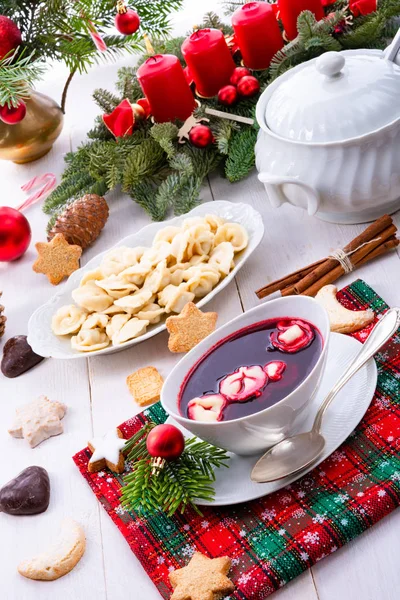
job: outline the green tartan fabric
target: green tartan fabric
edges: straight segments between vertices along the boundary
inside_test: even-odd
[[[395,509],[400,504],[400,333],[398,332],[376,357],[379,372],[377,388],[369,409],[356,429],[341,447],[315,469],[284,489],[258,500],[230,507],[204,508],[202,517],[191,511],[169,518],[162,513],[140,517],[133,512],[122,509],[119,500],[121,478],[110,472],[88,473],[87,467],[91,452],[86,448],[74,456],[74,461],[100,501],[122,533],[163,597],[167,599],[172,594],[168,576],[171,571],[186,565],[195,550],[212,557],[227,555],[232,558],[231,577],[236,585],[235,592],[225,600],[263,600],[309,567],[338,549]],[[372,308],[378,317],[389,307],[365,282],[359,280],[339,293],[339,300],[350,309]],[[168,416],[158,404],[119,426],[125,437],[130,437],[150,419],[161,424]],[[362,342],[366,339],[373,325],[353,335]]]

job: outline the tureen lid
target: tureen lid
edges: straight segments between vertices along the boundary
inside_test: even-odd
[[[284,138],[304,142],[327,142],[343,140],[364,135],[390,123],[400,116],[399,102],[400,92],[400,68],[382,55],[331,52],[327,52],[290,75],[280,84],[272,94],[266,109],[266,123],[270,130]]]

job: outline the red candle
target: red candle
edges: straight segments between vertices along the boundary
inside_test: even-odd
[[[137,72],[137,77],[145,95],[150,105],[151,112],[156,122],[165,122],[177,119],[184,121],[191,115],[195,107],[195,98],[186,79],[184,72],[179,60],[176,56],[167,54],[168,55],[154,55],[147,59],[139,68]]]
[[[298,35],[297,26],[297,18],[301,12],[307,10],[313,12],[317,20],[323,19],[325,15],[321,0],[279,0],[278,4],[279,8],[280,18],[282,22],[288,39],[292,40]]]
[[[223,34],[219,29],[206,29],[198,30],[193,33],[186,39],[182,45],[182,52],[196,85],[196,89],[199,95],[206,97],[210,97],[215,96],[222,87],[228,84],[235,65]]]
[[[271,5],[265,2],[252,2],[245,4],[234,12],[232,16],[232,23],[236,40],[242,54],[244,65],[249,68],[255,70],[260,70],[268,68],[272,58],[277,51],[283,47],[283,40],[274,10]]]

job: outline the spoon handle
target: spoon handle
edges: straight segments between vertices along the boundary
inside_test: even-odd
[[[319,409],[315,418],[312,430],[317,433],[320,430],[322,419],[328,407],[334,398],[341,389],[360,368],[388,341],[397,330],[400,325],[400,308],[393,308],[388,310],[382,318],[378,322],[357,355],[326,397]]]

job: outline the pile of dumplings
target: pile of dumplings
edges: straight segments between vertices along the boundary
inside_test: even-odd
[[[113,249],[105,255],[99,267],[86,273],[79,285],[71,294],[75,303],[61,307],[52,318],[52,329],[54,334],[62,336],[71,335],[71,348],[83,352],[96,351],[107,347],[110,343],[115,346],[125,343],[144,334],[150,325],[159,323],[162,318],[170,313],[180,313],[187,303],[206,296],[234,267],[234,254],[245,249],[248,243],[248,234],[240,224],[228,222],[215,214],[185,219],[181,227],[167,226],[158,231],[150,248],[142,247],[119,247]]]

